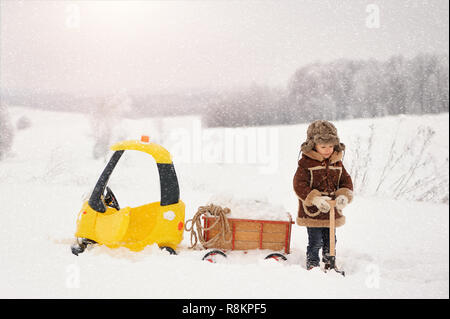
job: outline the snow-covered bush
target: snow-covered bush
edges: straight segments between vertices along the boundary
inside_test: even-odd
[[[32,123],[30,119],[25,115],[23,115],[17,120],[16,124],[16,128],[19,130],[23,130],[28,128],[31,127]]]
[[[8,111],[7,107],[4,105],[0,105],[0,160],[5,157],[6,153],[10,150],[13,143],[14,131]]]

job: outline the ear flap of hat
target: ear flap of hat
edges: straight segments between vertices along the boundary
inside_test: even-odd
[[[308,139],[308,140],[301,144],[301,150],[303,153],[307,153],[313,150],[315,145],[313,140],[312,139]]]
[[[345,145],[342,143],[340,143],[334,146],[334,150],[339,152],[340,151],[344,151],[345,149]]]

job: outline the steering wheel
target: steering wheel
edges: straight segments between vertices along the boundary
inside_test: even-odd
[[[107,206],[120,210],[120,207],[116,197],[112,191],[107,185],[106,187],[106,194],[104,198],[104,201]]]

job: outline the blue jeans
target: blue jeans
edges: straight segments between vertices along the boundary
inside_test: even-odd
[[[307,227],[308,236],[307,257],[307,267],[312,266],[319,266],[320,259],[319,256],[319,251],[322,247],[322,261],[327,262],[328,257],[330,249],[329,228],[324,227],[322,228],[311,227]],[[335,243],[337,241],[335,235]]]

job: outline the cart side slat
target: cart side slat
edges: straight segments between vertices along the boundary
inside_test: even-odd
[[[273,243],[271,242],[264,242],[262,248],[263,249],[265,249],[277,251],[282,251],[285,247],[284,242]]]
[[[284,242],[278,242],[274,243],[268,242],[264,242],[262,243],[262,247],[260,247],[260,242],[258,241],[236,241],[235,244],[235,250],[240,250],[261,249],[267,249],[279,251],[284,249]]]
[[[261,223],[261,230],[259,238],[259,248],[262,249],[263,237],[264,227],[264,223]]]
[[[288,239],[289,234],[285,232],[281,233],[275,233],[255,232],[251,232],[235,231],[233,237],[232,235],[232,240],[241,240],[271,242],[282,242],[286,244],[288,243]],[[212,228],[209,232],[209,237],[211,238],[218,234],[218,230]],[[226,239],[229,239],[229,236],[226,236]]]
[[[240,234],[242,233],[249,234],[249,236],[256,236],[258,239],[261,233],[264,236],[271,236],[269,235],[278,236],[276,235],[282,236],[283,240],[288,234],[289,236],[289,226],[284,226],[284,231],[280,232],[270,232],[262,231],[264,232],[250,231],[240,231],[236,228],[233,227],[235,225],[232,225],[232,229],[234,229],[235,234]],[[220,232],[218,227],[215,227],[207,231],[208,235],[208,239],[213,237]]]
[[[282,224],[280,223],[275,224],[265,223],[264,226],[264,232],[278,232],[285,233],[286,229],[286,224],[288,224],[288,222]]]
[[[291,223],[293,224],[292,220],[287,221],[255,220],[227,218],[232,230],[226,235],[226,240],[232,240],[227,244],[223,244],[222,247],[209,247],[214,248],[237,250],[266,249],[275,250],[277,251],[284,250],[285,253],[289,253],[290,249]],[[207,231],[206,230],[204,235],[208,240],[216,235],[219,231],[219,227],[215,227]],[[214,221],[216,217],[207,217],[203,216],[205,225],[209,227]]]
[[[261,239],[261,232],[237,232],[235,235],[235,240],[250,241],[260,241]]]
[[[205,235],[206,235],[205,241],[208,241],[210,239],[211,235],[210,236],[210,231],[208,230]],[[206,224],[206,228],[208,228],[209,230],[211,220],[209,219],[207,219],[205,220]]]
[[[259,223],[247,222],[239,220],[241,221],[238,221],[232,220],[233,225],[235,225],[236,229],[236,231],[254,231],[259,233],[261,230],[261,224]]]
[[[232,223],[232,247],[233,251],[235,249],[236,235],[236,227],[235,223]]]
[[[262,233],[263,235],[263,242],[281,242],[284,244],[286,244],[286,234],[284,233]]]

